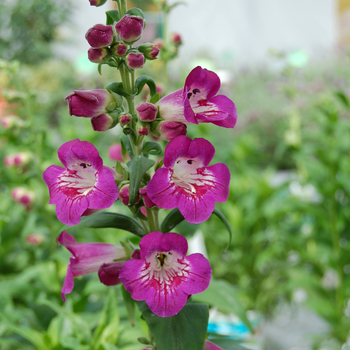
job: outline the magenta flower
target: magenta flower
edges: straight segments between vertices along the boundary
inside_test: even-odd
[[[117,33],[120,37],[122,41],[129,44],[134,42],[138,40],[141,36],[143,29],[144,25],[144,21],[141,17],[133,15],[126,14],[115,24],[115,28]]]
[[[46,169],[43,175],[45,181],[49,189],[50,199],[50,204],[56,204],[56,210],[57,218],[66,225],[75,225],[79,223],[81,217],[87,209],[102,209],[110,207],[118,198],[118,188],[115,182],[113,170],[108,167],[103,165],[102,159],[94,145],[86,141],[82,141],[76,139],[63,144],[58,151],[58,156],[65,168],[59,166],[53,165]]]
[[[114,34],[113,27],[110,25],[96,24],[96,25],[89,29],[86,34],[85,37],[88,42],[92,48],[102,48],[106,46],[108,46],[112,44],[114,39]]]
[[[112,263],[116,260],[126,258],[126,254],[124,248],[115,245],[103,243],[77,243],[73,236],[64,231],[58,238],[58,242],[67,248],[72,254],[67,270],[67,272],[61,292],[62,300],[66,300],[65,295],[71,293],[74,287],[74,277],[85,275],[93,272],[97,272],[102,265]]]
[[[208,219],[214,210],[216,202],[224,202],[228,200],[230,175],[227,166],[221,163],[215,164],[207,167],[214,155],[215,149],[210,142],[202,138],[197,138],[192,140],[186,136],[178,136],[169,142],[165,150],[164,157],[164,166],[158,169],[147,186],[147,193],[150,199],[159,207],[167,209],[178,208],[181,213],[188,222],[193,223],[199,223]]]
[[[162,98],[158,103],[160,115],[163,119],[175,122],[188,123],[212,123],[216,125],[228,128],[232,128],[236,125],[237,115],[235,105],[230,99],[223,95],[215,95],[218,91],[220,87],[220,78],[213,72],[198,66],[192,70],[186,79],[184,88],[176,91]]]
[[[96,117],[102,114],[106,113],[108,107],[111,103],[115,101],[112,95],[108,91],[104,90],[76,90],[64,98],[68,101],[69,114],[80,117],[86,117],[91,118]]]
[[[169,317],[177,314],[185,305],[190,295],[202,292],[208,287],[211,277],[211,268],[209,262],[203,255],[198,253],[186,256],[188,245],[186,239],[181,235],[174,233],[151,232],[142,238],[140,242],[141,260],[133,258],[125,262],[120,272],[119,277],[125,288],[131,295],[134,300],[140,301],[145,300],[151,311],[161,317]]]

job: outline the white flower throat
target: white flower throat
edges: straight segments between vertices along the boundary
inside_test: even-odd
[[[185,189],[186,192],[194,194],[197,192],[193,184],[196,183],[196,179],[198,178],[197,169],[202,166],[201,162],[195,159],[182,158],[178,158],[175,163],[173,169],[173,173],[172,177],[175,184]]]

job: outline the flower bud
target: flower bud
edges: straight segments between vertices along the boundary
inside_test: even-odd
[[[105,48],[101,48],[93,49],[95,48],[90,48],[88,51],[88,58],[91,62],[96,63],[100,63],[104,62],[109,55],[109,53],[107,49]]]
[[[115,24],[115,28],[117,33],[120,37],[123,42],[128,43],[132,43],[138,40],[141,36],[143,29],[144,25],[144,21],[141,17],[127,14],[122,17],[122,19]]]
[[[179,33],[172,33],[171,37],[171,41],[174,45],[178,46],[182,44],[182,39]]]
[[[157,128],[158,133],[160,134],[159,138],[165,140],[171,140],[176,137],[182,135],[186,135],[187,131],[187,127],[185,124],[176,122],[166,121],[162,121],[164,122],[160,122]]]
[[[98,7],[101,6],[106,3],[107,0],[89,0],[90,4],[90,6],[94,6]]]
[[[158,110],[156,106],[153,104],[148,102],[144,102],[142,103],[136,107],[136,112],[140,120],[144,122],[151,122],[155,120],[157,115]]]
[[[106,263],[108,264],[105,263],[101,265],[98,271],[98,275],[101,283],[102,283],[108,286],[116,285],[122,282],[119,279],[119,275],[122,268],[125,263],[125,261],[116,261],[118,262]]]
[[[159,52],[159,48],[157,45],[150,43],[144,43],[140,45],[137,48],[140,52],[144,54],[145,58],[148,59],[152,60],[156,58],[158,56]]]
[[[28,210],[26,211],[30,210],[32,204],[35,198],[35,193],[23,187],[17,187],[13,189],[11,193],[12,198],[17,202],[23,205]]]
[[[40,234],[31,234],[26,237],[26,242],[32,245],[37,246],[41,244],[44,239],[44,236]]]
[[[119,192],[119,198],[122,203],[127,206],[128,206],[129,202],[129,184],[125,184],[127,185],[122,186]],[[139,198],[137,198],[136,203],[140,202],[139,201]]]
[[[65,98],[68,102],[69,114],[80,117],[86,117],[91,118],[96,117],[107,112],[107,108],[110,104],[114,102],[113,96],[105,90],[76,90]]]
[[[124,160],[122,154],[121,148],[121,144],[113,144],[113,145],[109,147],[108,151],[108,155],[111,160],[116,161],[124,162]]]
[[[163,46],[163,40],[161,38],[157,38],[152,42],[154,42],[154,46],[155,44],[160,50]]]
[[[8,115],[10,116],[6,116],[1,119],[1,124],[4,129],[8,129],[13,127],[16,126],[23,126],[24,124],[24,123],[18,116],[14,115]]]
[[[140,126],[137,131],[139,135],[145,136],[148,135],[149,131],[149,128],[146,126]]]
[[[123,114],[119,117],[120,121],[120,124],[124,126],[124,125],[128,125],[131,121],[131,116],[128,114]]]
[[[124,56],[127,50],[127,46],[124,44],[119,42],[111,48],[113,54],[122,57],[120,56]]]
[[[147,186],[144,187],[140,189],[139,188],[139,193],[141,196],[143,200],[145,206],[149,208],[156,206],[157,205],[153,202],[151,200],[148,196],[147,193]]]
[[[7,155],[9,156],[5,156],[4,161],[4,165],[7,167],[14,167],[15,163],[14,162],[14,156],[12,155]]]
[[[130,52],[126,57],[126,62],[129,68],[133,69],[142,68],[144,64],[144,57],[142,53],[136,52]]]
[[[96,24],[96,25],[89,29],[86,34],[85,37],[88,42],[92,48],[103,48],[103,47],[111,45],[113,42],[114,36],[113,27],[110,25]]]
[[[23,167],[29,163],[32,159],[33,157],[31,153],[27,152],[21,152],[15,154],[6,156],[4,160],[4,163],[6,167]]]
[[[91,124],[94,131],[100,131],[98,132],[106,131],[114,127],[117,123],[118,122],[118,118],[116,116],[115,118],[109,114],[103,114],[92,118],[91,120]]]

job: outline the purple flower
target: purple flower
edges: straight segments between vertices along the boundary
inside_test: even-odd
[[[126,55],[126,63],[129,68],[133,69],[142,68],[144,64],[144,56],[142,53],[136,52],[130,52],[130,53]]]
[[[87,117],[91,118],[96,117],[107,112],[107,108],[114,100],[113,96],[105,90],[77,90],[65,97],[68,102],[69,114],[80,117]]]
[[[184,88],[176,91],[164,97],[158,102],[160,115],[163,119],[175,122],[190,123],[212,123],[216,125],[228,128],[232,128],[236,125],[237,115],[235,105],[230,99],[223,95],[215,95],[220,88],[220,78],[213,72],[198,66],[192,70],[186,79]]]
[[[144,122],[150,122],[154,121],[157,115],[158,110],[156,106],[154,104],[147,102],[143,102],[136,107],[136,112],[140,120]]]
[[[189,296],[195,294],[202,292],[208,287],[211,277],[211,268],[209,262],[203,255],[198,253],[187,256],[188,245],[186,239],[181,235],[174,233],[151,232],[142,238],[140,242],[141,260],[133,258],[125,262],[120,272],[119,277],[125,288],[131,295],[134,300],[140,301],[145,300],[151,311],[161,317],[169,317],[177,314],[185,305]]]
[[[94,145],[86,141],[82,141],[76,139],[63,144],[58,151],[58,156],[65,168],[59,166],[53,165],[46,169],[43,175],[45,181],[49,189],[50,199],[50,204],[56,204],[56,213],[59,220],[65,224],[70,225],[75,225],[79,223],[81,217],[87,209],[102,209],[110,207],[118,198],[118,188],[115,182],[113,171],[108,167],[103,165],[103,161]]]
[[[100,48],[111,45],[113,42],[114,36],[113,27],[110,25],[96,24],[96,25],[89,29],[86,34],[85,37],[89,44],[92,48]]]
[[[193,223],[200,223],[208,219],[214,210],[216,202],[224,202],[228,200],[230,175],[227,166],[221,163],[215,164],[207,167],[214,155],[215,149],[210,142],[202,138],[197,138],[192,140],[186,136],[178,136],[169,142],[165,150],[164,157],[164,166],[158,169],[147,186],[147,192],[149,197],[158,207],[168,209],[178,208],[181,213],[188,222]]]
[[[73,236],[64,231],[58,238],[58,242],[67,248],[72,254],[68,267],[65,279],[61,292],[62,299],[66,301],[65,295],[71,293],[74,287],[74,277],[85,275],[93,272],[97,272],[102,265],[112,263],[116,260],[127,257],[124,248],[115,245],[103,243],[77,243]]]
[[[144,24],[144,22],[142,18],[138,16],[130,15],[127,14],[122,17],[122,19],[115,24],[115,28],[117,33],[120,37],[123,42],[128,43],[132,43],[138,40],[141,36],[143,30]]]
[[[88,58],[91,62],[96,63],[100,63],[104,62],[107,58],[109,54],[108,50],[105,48],[90,48],[88,51]]]

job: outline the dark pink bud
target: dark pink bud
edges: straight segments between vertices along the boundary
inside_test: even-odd
[[[120,36],[121,40],[127,43],[132,43],[138,40],[141,36],[143,30],[144,24],[144,22],[142,18],[138,16],[130,15],[127,14],[123,16],[123,17],[120,21],[115,24],[115,28],[118,35]]]
[[[35,198],[35,193],[23,187],[16,187],[11,191],[11,195],[14,200],[19,203],[23,205],[28,210],[30,210]]]
[[[120,43],[116,44],[116,45],[112,47],[112,50],[113,54],[114,54],[118,56],[124,56],[127,50],[127,46],[121,43]]]
[[[144,54],[145,58],[152,60],[156,58],[157,57],[159,53],[159,49],[157,45],[150,43],[144,43],[140,45],[137,48],[140,52]]]
[[[144,64],[144,57],[142,53],[134,52],[130,52],[126,57],[126,62],[129,68],[133,69],[142,68]]]
[[[101,6],[106,3],[107,0],[91,0],[89,1],[91,6],[95,6],[97,7]]]
[[[154,104],[147,102],[143,102],[145,103],[142,103],[136,107],[136,111],[138,116],[141,121],[146,122],[151,122],[155,120],[157,115],[158,110],[156,106]]]
[[[141,196],[146,207],[151,208],[157,205],[153,202],[151,200],[148,196],[147,193],[147,186],[143,187],[144,188],[139,189],[139,193]]]
[[[186,135],[187,131],[187,127],[185,124],[176,122],[166,121],[162,121],[164,122],[159,123],[157,130],[158,131],[160,135],[160,139],[167,140],[171,140],[177,136]]]
[[[102,283],[108,286],[116,285],[120,283],[119,276],[121,269],[125,263],[125,261],[116,261],[118,262],[106,263],[108,264],[105,263],[101,265],[98,271],[98,275],[101,283]]]
[[[87,117],[91,118],[96,117],[102,114],[106,113],[106,109],[114,100],[113,96],[105,90],[76,90],[65,98],[68,102],[69,114],[80,117]]]
[[[177,46],[181,45],[182,43],[182,39],[179,33],[173,33],[171,36],[171,42]]]
[[[120,116],[120,124],[123,125],[127,125],[131,122],[131,118],[130,115],[126,114],[124,114]]]
[[[121,148],[121,144],[115,144],[111,146],[110,146],[108,150],[108,154],[110,159],[114,161],[118,161],[122,162],[124,161],[123,158]]]
[[[110,25],[96,24],[96,25],[89,29],[86,34],[85,37],[88,42],[92,48],[100,48],[111,45],[113,42],[114,36],[113,27]]]
[[[31,234],[26,237],[26,242],[32,245],[36,246],[40,244],[44,239],[43,235],[39,234]]]
[[[107,114],[103,114],[96,117],[93,117],[91,120],[91,124],[94,131],[100,131],[98,132],[106,131],[112,128],[116,125],[117,122],[115,120],[111,115]]]
[[[109,54],[108,50],[105,48],[97,48],[99,49],[90,48],[88,51],[88,58],[91,62],[96,63],[101,63],[105,61],[105,60]]]
[[[7,167],[12,167],[16,164],[14,162],[14,157],[13,155],[9,155],[5,157],[4,160],[4,165]]]
[[[149,128],[145,126],[141,126],[138,130],[138,134],[144,136],[148,135],[149,131]]]
[[[154,40],[154,44],[160,49],[163,47],[163,40],[159,38],[157,38]]]
[[[136,259],[141,260],[141,253],[140,249],[135,249],[131,255],[131,257],[130,255],[131,259]]]

